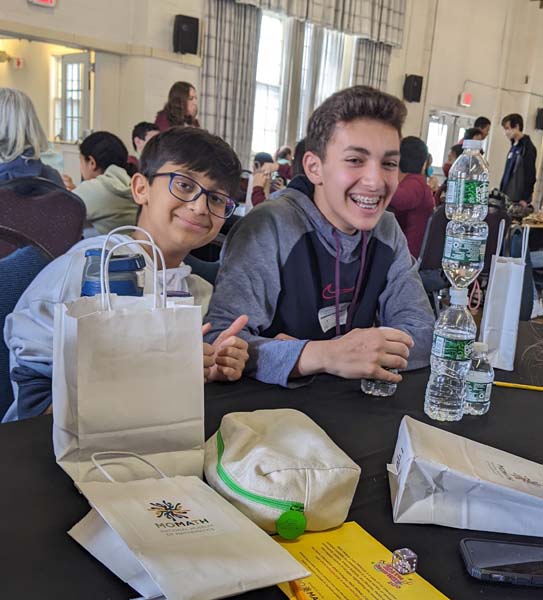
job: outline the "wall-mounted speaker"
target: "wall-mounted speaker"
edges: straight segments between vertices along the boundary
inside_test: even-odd
[[[193,17],[182,15],[176,15],[174,20],[173,43],[173,49],[175,53],[190,54],[198,54],[199,23],[199,19]]]
[[[409,102],[420,102],[422,91],[423,77],[418,75],[406,75],[403,88],[403,95],[405,100]]]
[[[539,108],[536,113],[535,128],[539,130],[543,130],[543,108]]]

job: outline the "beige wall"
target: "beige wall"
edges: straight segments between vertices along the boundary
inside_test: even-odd
[[[0,39],[0,51],[6,51],[10,57],[23,58],[24,62],[22,69],[15,69],[12,61],[0,63],[0,87],[10,87],[22,90],[32,99],[40,121],[45,131],[49,133],[50,103],[51,92],[50,87],[50,67],[52,57],[82,51],[78,49],[73,49],[57,45],[14,39]]]
[[[501,118],[507,113],[518,112],[525,118],[525,129],[539,150],[542,144],[542,132],[534,130],[536,108],[543,106],[543,13],[538,7],[538,3],[503,0],[407,0],[406,30],[403,48],[393,50],[389,75],[389,91],[401,97],[405,73],[424,76],[423,96],[420,103],[408,103],[408,117],[405,129],[406,135],[426,135],[430,109],[439,109],[474,117],[485,115],[493,121],[487,156],[490,162],[492,186],[498,184],[502,173],[508,146],[500,125]],[[470,108],[459,107],[457,101],[461,91],[473,92],[473,102]]]
[[[179,80],[188,80],[200,88],[200,57],[174,54],[171,50],[174,15],[184,14],[203,19],[204,2],[200,0],[96,0],[92,3],[82,0],[59,1],[54,9],[39,8],[24,2],[11,2],[0,0],[3,4],[0,16],[0,32],[76,46],[96,51],[93,125],[95,130],[106,129],[119,135],[127,145],[131,147],[130,135],[133,125],[142,120],[154,120],[157,111],[163,107],[170,85]],[[9,77],[2,78],[7,66],[0,62],[0,85],[13,85],[28,92],[35,103],[44,126],[48,124],[49,80],[49,69],[45,67],[50,53],[43,44],[25,41],[21,42],[34,52],[28,67],[15,76],[10,70]]]

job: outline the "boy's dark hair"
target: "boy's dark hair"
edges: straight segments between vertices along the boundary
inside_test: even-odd
[[[452,146],[450,150],[455,154],[457,158],[463,153],[463,149],[462,144],[456,144]]]
[[[520,131],[523,131],[523,124],[524,126],[523,118],[520,114],[512,113],[507,115],[502,119],[501,123],[502,127],[505,127],[506,123],[509,122],[511,128],[518,127]]]
[[[232,197],[236,194],[240,182],[241,172],[241,164],[235,152],[224,140],[202,129],[190,127],[174,127],[153,137],[145,146],[140,159],[140,171],[152,184],[155,174],[167,161],[182,166],[188,170],[203,174],[213,180]]]
[[[482,133],[480,129],[476,127],[472,127],[465,130],[464,136],[464,140],[473,140],[475,136],[476,135],[481,135],[482,137]]]
[[[295,146],[292,167],[292,177],[299,175],[304,175],[305,173],[303,166],[303,158],[305,154],[306,149],[305,138],[300,139]]]
[[[480,116],[475,120],[474,125],[475,128],[483,129],[484,128],[491,125],[491,121],[487,118],[483,116]]]
[[[401,138],[401,130],[407,113],[407,109],[402,101],[391,95],[368,86],[357,85],[337,92],[328,98],[314,111],[309,120],[307,128],[306,145],[306,151],[312,151],[324,161],[326,148],[334,133],[337,122],[351,122],[358,119],[368,119],[380,121],[396,129]]]
[[[149,131],[160,131],[159,127],[153,123],[147,122],[140,122],[134,126],[131,137],[134,150],[137,150],[135,142],[135,138],[138,138],[143,141]]]
[[[403,138],[400,144],[400,159],[399,168],[402,173],[411,173],[420,174],[425,163],[428,159],[429,155],[427,146],[422,139],[414,136],[408,136]]]
[[[82,141],[79,147],[80,153],[88,160],[91,155],[94,159],[98,168],[104,171],[111,165],[116,165],[126,169],[128,156],[128,150],[120,138],[110,132],[104,131],[99,131],[91,134]]]

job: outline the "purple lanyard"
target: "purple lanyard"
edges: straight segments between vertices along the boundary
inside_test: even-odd
[[[367,232],[362,232],[362,247],[360,265],[352,300],[348,310],[346,324],[346,332],[350,331],[352,326],[352,322],[359,298],[365,264],[368,239]],[[340,327],[340,249],[341,251],[340,241],[336,230],[334,228],[333,235],[336,241],[335,274],[335,302],[336,324],[336,336],[341,335]]]

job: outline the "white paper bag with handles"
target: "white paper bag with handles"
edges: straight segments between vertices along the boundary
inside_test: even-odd
[[[388,467],[394,523],[426,523],[458,528],[534,536],[543,536],[543,466],[539,464],[420,422],[408,416],[403,416],[393,457]]]
[[[480,340],[488,345],[488,355],[492,367],[510,371],[514,370],[514,362],[516,347],[526,256],[528,247],[529,231],[528,227],[523,228],[522,249],[521,258],[513,258],[500,256],[504,233],[505,221],[501,220],[497,248],[497,253],[492,260],[480,331]]]
[[[159,479],[143,479],[123,483],[115,482],[109,473],[110,468],[94,463],[110,482],[86,482],[76,484],[94,507],[92,511],[68,533],[104,564],[146,598],[155,598],[162,594],[170,600],[201,600],[221,598],[307,576],[308,571],[268,535],[197,477],[167,477],[157,468]],[[93,461],[117,454],[105,452],[93,455]]]
[[[160,298],[158,282],[158,255],[164,261],[161,252],[152,239],[138,243],[151,246],[153,253],[154,294],[140,297],[110,295],[107,274],[110,256],[121,244],[106,252],[109,235],[103,245],[101,269],[102,291],[101,296],[87,297],[55,306],[53,369],[53,442],[57,462],[76,481],[104,479],[91,463],[92,453],[107,450],[134,451],[149,458],[168,475],[202,475],[204,455],[204,437],[203,356],[200,306],[185,306],[177,299],[168,301],[164,292]],[[136,479],[140,476],[138,464],[117,465],[115,477],[120,480]],[[162,269],[162,286],[165,291],[165,273]],[[110,234],[135,227],[114,229]]]

